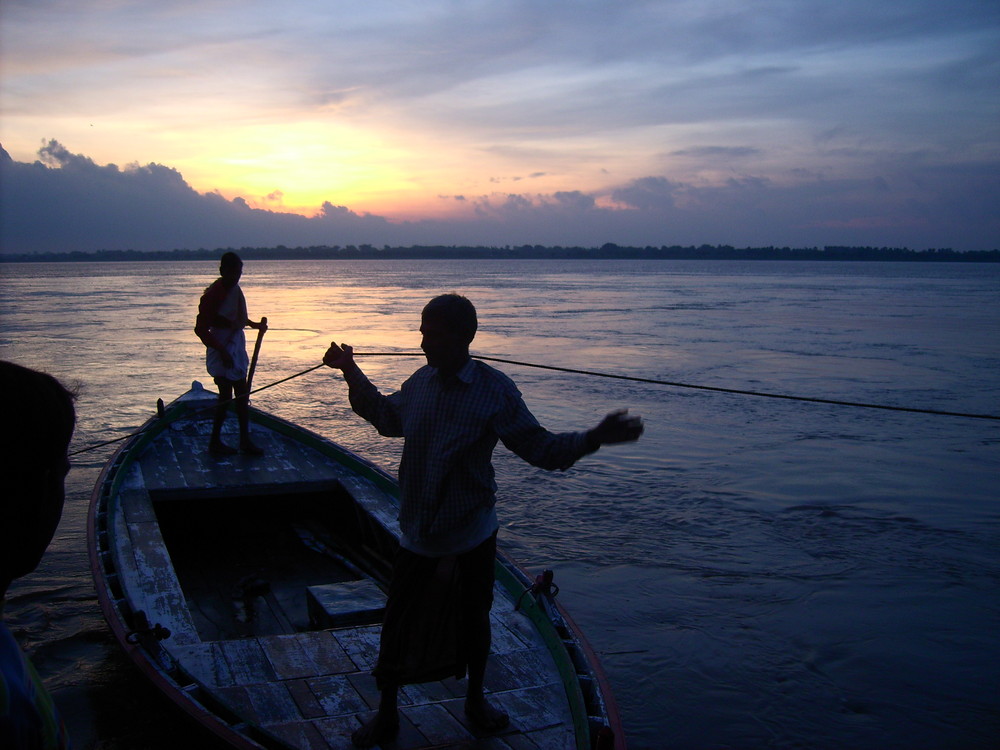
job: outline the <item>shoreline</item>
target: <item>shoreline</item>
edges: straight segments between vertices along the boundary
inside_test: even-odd
[[[216,260],[223,252],[237,250],[244,260],[593,260],[691,260],[881,262],[967,262],[987,263],[1000,262],[1000,249],[985,251],[957,251],[950,249],[911,250],[907,248],[826,246],[821,248],[702,246],[623,247],[608,243],[598,248],[526,246],[515,247],[423,246],[375,248],[369,245],[353,246],[278,247],[153,250],[110,250],[0,254],[0,263],[21,262],[95,262]]]

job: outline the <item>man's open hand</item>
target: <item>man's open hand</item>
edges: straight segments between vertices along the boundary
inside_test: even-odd
[[[588,442],[595,447],[605,444],[634,441],[638,439],[643,432],[644,426],[639,416],[629,416],[627,409],[612,412],[607,415],[598,426],[588,432]]]

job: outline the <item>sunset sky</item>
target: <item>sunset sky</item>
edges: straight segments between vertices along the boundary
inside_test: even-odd
[[[5,0],[0,8],[0,143],[11,158],[4,160],[4,249],[170,248],[190,244],[243,245],[242,237],[261,237],[261,244],[584,244],[883,245],[978,250],[1000,248],[1000,4],[993,0],[683,0],[407,1],[249,0]],[[203,209],[202,232],[176,225]],[[115,200],[120,193],[136,201],[126,220]],[[68,222],[76,229],[63,235],[38,226]],[[157,208],[175,220],[153,224]]]

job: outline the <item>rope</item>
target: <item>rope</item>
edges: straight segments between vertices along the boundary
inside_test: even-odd
[[[145,430],[141,428],[129,434],[99,443],[68,453],[68,457],[70,457],[130,439],[143,433]],[[252,395],[281,384],[293,379],[300,377],[324,366],[322,362],[320,364],[307,369],[282,379],[260,387],[249,392],[247,396]],[[191,416],[196,417],[201,414],[213,411],[219,406],[218,400],[210,406],[193,412]],[[227,404],[236,400],[236,396],[223,403]]]
[[[548,365],[537,364],[478,355],[472,355],[475,359],[519,366],[598,377],[674,387],[770,398],[825,404],[945,416],[993,420],[1000,420],[1000,415],[968,413],[867,403],[755,391],[730,388],[700,385],[671,381],[605,373]],[[363,353],[355,352],[353,356],[423,356],[422,354],[385,352],[375,353]]]
[[[557,366],[531,363],[480,355],[471,355],[474,359],[518,366],[582,375],[672,387],[804,402],[941,416],[990,420],[1000,420],[1000,415],[958,412],[810,397],[703,385],[598,372]],[[250,391],[248,395],[252,395],[305,375],[325,366],[322,363]],[[145,430],[141,429],[129,434],[68,453],[70,457],[123,441],[141,434]],[[423,357],[424,353],[412,352],[354,352],[354,357]],[[215,402],[212,406],[195,412],[192,416],[213,410],[219,405]]]

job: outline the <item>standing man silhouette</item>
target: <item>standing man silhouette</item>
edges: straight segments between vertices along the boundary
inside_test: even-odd
[[[326,365],[343,371],[352,408],[385,436],[405,438],[399,470],[401,539],[391,578],[375,676],[381,696],[377,715],[351,737],[356,746],[366,747],[387,742],[398,733],[397,693],[400,686],[469,674],[464,713],[484,731],[495,732],[508,725],[508,715],[488,702],[484,693],[484,677],[491,641],[490,622],[498,525],[492,452],[498,441],[529,463],[550,470],[563,470],[604,444],[636,440],[644,430],[641,420],[622,411],[609,414],[597,427],[585,432],[552,433],[541,426],[526,406],[515,384],[505,374],[470,356],[469,348],[477,329],[476,309],[467,298],[453,294],[433,298],[423,309],[420,330],[427,362],[391,396],[380,394],[354,362],[352,346],[332,344],[323,358]],[[450,606],[428,604],[445,601]]]
[[[267,331],[266,323],[253,321],[248,318],[246,301],[239,284],[244,264],[236,253],[230,251],[223,255],[220,262],[220,277],[205,290],[199,304],[195,332],[207,348],[206,357],[207,369],[220,391],[208,450],[216,457],[235,454],[237,450],[221,441],[221,432],[229,403],[236,395],[235,406],[239,422],[240,438],[239,452],[250,455],[262,455],[263,451],[251,441],[249,434],[249,387],[247,382],[248,360],[244,327]]]

